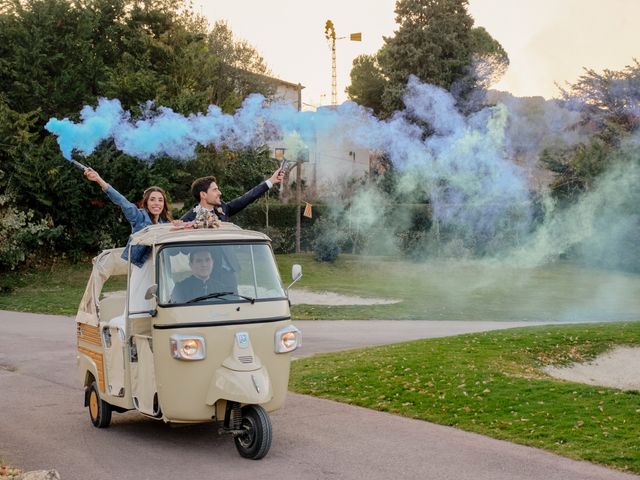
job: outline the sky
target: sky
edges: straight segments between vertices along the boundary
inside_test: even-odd
[[[542,96],[548,99],[559,95],[556,83],[565,86],[576,81],[586,68],[600,71],[604,69],[619,70],[630,64],[633,58],[640,58],[640,30],[637,25],[640,14],[640,0],[470,0],[468,11],[475,20],[475,26],[483,26],[503,47],[510,57],[510,66],[504,77],[494,88],[507,91],[517,96]],[[360,54],[374,54],[383,44],[383,36],[392,36],[396,27],[394,9],[396,0],[325,0],[321,2],[305,0],[194,0],[194,9],[208,18],[211,24],[218,20],[226,20],[237,38],[249,41],[262,56],[274,77],[304,85],[303,102],[307,108],[331,103],[331,51],[323,33],[326,20],[332,19],[338,36],[347,36],[336,43],[338,104],[347,99],[344,90],[349,83],[349,74],[353,59]],[[349,41],[348,34],[362,32],[362,42]]]

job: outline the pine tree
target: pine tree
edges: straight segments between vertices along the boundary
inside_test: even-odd
[[[347,89],[351,98],[364,104],[383,116],[387,116],[396,110],[402,108],[402,96],[409,76],[414,75],[424,82],[457,91],[459,98],[467,97],[469,91],[479,86],[484,88],[487,78],[492,78],[508,64],[508,58],[501,46],[483,28],[473,28],[474,20],[467,12],[468,0],[398,0],[396,4],[396,21],[399,27],[394,36],[384,38],[385,44],[372,60],[365,62],[359,57],[354,63],[352,73],[352,85]],[[473,68],[481,62],[484,70],[479,76]]]

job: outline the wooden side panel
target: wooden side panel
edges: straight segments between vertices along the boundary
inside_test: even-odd
[[[82,323],[77,323],[77,336],[78,342],[83,341],[102,347],[100,335],[100,330],[98,326],[94,326]]]
[[[92,359],[96,365],[98,377],[98,385],[101,392],[105,393],[105,377],[103,356],[102,354],[81,346],[78,346],[78,351]]]

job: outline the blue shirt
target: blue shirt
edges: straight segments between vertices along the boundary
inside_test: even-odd
[[[131,225],[133,234],[152,224],[153,223],[146,209],[139,208],[134,204],[130,202],[122,195],[110,185],[103,191],[115,205],[120,207],[124,215]],[[151,253],[151,247],[143,245],[134,245],[131,249],[131,263],[140,268],[149,257]],[[131,241],[131,237],[129,237],[124,251],[122,255],[123,259],[128,260],[129,252],[129,245]],[[158,223],[167,223],[165,220],[159,219]]]

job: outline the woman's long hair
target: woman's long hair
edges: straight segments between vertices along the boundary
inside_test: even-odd
[[[144,208],[147,212],[152,220],[153,222],[153,217],[149,211],[147,206],[151,193],[157,192],[162,194],[164,201],[163,208],[159,216],[159,220],[164,220],[165,222],[169,222],[173,220],[171,213],[169,210],[167,196],[165,192],[161,187],[155,186],[151,186],[144,191],[142,200],[141,201],[141,208]]]

